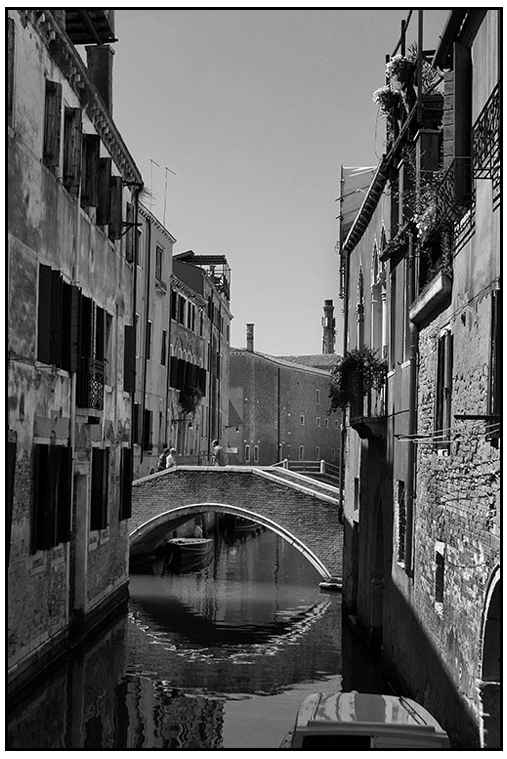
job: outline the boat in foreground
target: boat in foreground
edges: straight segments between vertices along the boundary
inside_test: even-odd
[[[294,728],[288,733],[279,749],[314,749],[321,750],[344,749],[360,750],[367,749],[450,749],[450,743],[447,734],[432,715],[423,707],[411,699],[400,696],[358,693],[354,691],[343,693],[315,693],[308,696],[300,707]]]

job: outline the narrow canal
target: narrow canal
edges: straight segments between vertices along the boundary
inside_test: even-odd
[[[307,694],[317,691],[361,690],[371,692],[390,692],[374,662],[342,621],[341,596],[320,593],[318,573],[297,550],[269,531],[228,543],[220,540],[210,564],[199,572],[160,575],[132,574],[130,612],[53,675],[24,702],[13,709],[8,718],[8,749],[276,749],[292,725],[299,705]]]

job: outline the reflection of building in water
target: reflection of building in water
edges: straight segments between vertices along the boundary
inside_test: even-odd
[[[7,745],[10,750],[67,748],[71,749],[222,748],[223,702],[201,696],[188,696],[151,677],[125,676],[125,651],[126,619],[123,619],[98,643],[45,681],[39,690],[32,693],[29,699],[12,710],[8,720]],[[153,673],[154,661],[149,668]]]
[[[223,701],[208,699],[202,696],[188,696],[166,684],[146,678],[132,677],[128,681],[126,704],[128,714],[129,734],[127,748],[134,749],[148,747],[154,749],[217,749],[222,747],[223,709]]]

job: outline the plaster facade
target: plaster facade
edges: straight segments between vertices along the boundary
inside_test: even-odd
[[[127,599],[128,573],[128,517],[131,476],[130,461],[131,396],[134,375],[127,354],[134,309],[134,273],[128,245],[131,237],[122,235],[127,209],[133,210],[142,179],[70,36],[65,32],[65,11],[12,10],[8,12],[8,336],[8,481],[7,510],[8,566],[8,679],[13,691],[23,685],[32,675]]]

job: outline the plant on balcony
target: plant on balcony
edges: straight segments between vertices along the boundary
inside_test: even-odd
[[[389,85],[386,85],[374,91],[373,96],[373,102],[380,107],[379,108],[381,115],[387,118],[392,117],[399,102],[399,93],[396,91],[391,89]]]
[[[362,403],[363,398],[370,390],[380,391],[384,385],[387,369],[387,363],[385,359],[378,358],[377,352],[369,347],[364,347],[346,352],[344,357],[339,360],[332,370],[330,380],[329,395],[331,402],[331,411],[342,409]]]
[[[389,79],[394,79],[400,83],[412,82],[415,71],[415,63],[413,59],[400,54],[397,54],[388,61],[386,65],[386,74]]]
[[[179,404],[184,414],[190,413],[194,414],[198,407],[202,399],[202,393],[199,388],[192,386],[187,386],[180,391]]]

